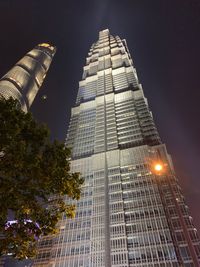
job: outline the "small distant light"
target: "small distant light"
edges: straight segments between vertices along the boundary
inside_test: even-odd
[[[42,98],[42,100],[46,100],[47,99],[47,95],[43,95]]]

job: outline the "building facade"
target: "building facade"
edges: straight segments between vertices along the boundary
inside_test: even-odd
[[[45,78],[47,72],[49,68],[54,55],[56,51],[56,48],[46,43],[38,44],[34,49],[29,52],[19,61],[16,64],[11,70],[0,79],[0,95],[7,99],[11,97],[18,100],[20,104],[23,111],[27,112],[31,105],[33,101]]]
[[[85,180],[81,200],[77,202],[76,219],[68,219],[64,216],[58,225],[59,233],[56,237],[44,237],[39,244],[39,254],[33,265],[40,267],[137,267],[141,266],[156,267],[176,267],[180,266],[193,267],[199,266],[200,249],[198,237],[175,174],[170,156],[160,138],[138,77],[125,40],[111,36],[108,29],[99,32],[99,40],[92,45],[84,66],[82,79],[79,83],[79,88],[76,103],[71,112],[71,117],[66,141],[66,145],[72,148],[72,158],[71,163],[72,171],[80,171]]]

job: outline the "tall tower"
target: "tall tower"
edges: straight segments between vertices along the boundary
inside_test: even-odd
[[[53,57],[56,51],[56,48],[46,43],[43,43],[38,45],[32,50],[25,55],[9,72],[0,79],[0,96],[7,98],[11,97],[18,100],[20,104],[23,111],[27,112],[31,105],[33,101],[45,78],[47,72],[49,68]]]
[[[142,267],[199,266],[199,240],[175,174],[170,156],[167,152],[166,147],[161,141],[141,85],[139,80],[125,40],[111,36],[108,29],[99,32],[99,40],[93,44],[88,54],[79,86],[76,104],[72,109],[66,144],[72,148],[72,157],[71,164],[72,170],[81,172],[85,180],[81,199],[77,203],[76,219],[68,219],[64,216],[58,225],[59,236],[43,238],[39,244],[39,254],[33,266],[64,267]]]

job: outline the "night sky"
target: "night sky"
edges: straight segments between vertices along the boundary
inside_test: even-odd
[[[36,1],[30,0],[0,0],[0,76],[4,75],[17,61],[37,44],[43,42],[49,42],[57,46],[57,52],[44,83],[32,106],[31,110],[38,121],[44,122],[50,127],[52,139],[64,140],[70,116],[70,109],[74,104],[78,88],[78,82],[81,78],[83,67],[85,63],[85,59],[91,44],[97,40],[99,30],[109,28],[111,33],[127,40],[128,46],[137,70],[139,78],[152,111],[162,140],[167,144],[168,151],[172,156],[177,174],[196,226],[200,231],[200,176],[200,73],[200,0],[96,0],[51,1],[41,0]],[[47,95],[47,100],[42,100],[42,95]]]

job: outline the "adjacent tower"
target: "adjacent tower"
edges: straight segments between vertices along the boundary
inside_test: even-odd
[[[33,266],[64,267],[154,267],[176,267],[180,266],[193,267],[199,266],[199,254],[200,250],[198,237],[175,174],[170,156],[167,152],[166,147],[161,141],[141,85],[139,80],[125,40],[110,35],[109,30],[104,30],[99,33],[99,40],[92,45],[87,57],[79,87],[76,103],[72,109],[70,123],[66,143],[72,150],[72,158],[71,162],[72,170],[81,172],[85,180],[84,186],[80,201],[77,202],[77,211],[75,220],[68,219],[64,216],[58,225],[59,235],[55,237],[44,237],[39,244],[39,254]]]
[[[45,78],[47,72],[49,68],[54,55],[56,51],[56,48],[46,43],[43,43],[38,45],[32,50],[25,55],[9,72],[0,79],[0,95],[6,98],[12,97],[18,100],[20,104],[23,111],[27,112],[31,105],[33,101]]]

